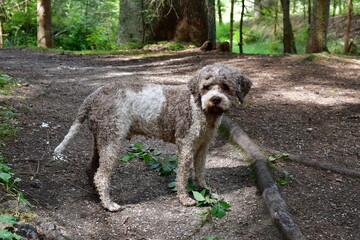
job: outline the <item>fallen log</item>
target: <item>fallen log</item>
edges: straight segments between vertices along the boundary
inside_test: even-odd
[[[300,229],[294,216],[292,215],[289,207],[283,199],[276,184],[274,182],[268,170],[269,159],[259,150],[258,145],[254,143],[244,131],[235,123],[226,116],[223,115],[222,124],[229,132],[231,140],[233,141],[247,152],[253,161],[253,164],[256,175],[257,186],[262,195],[263,199],[272,218],[279,228],[285,239],[292,240],[301,240],[305,238]]]

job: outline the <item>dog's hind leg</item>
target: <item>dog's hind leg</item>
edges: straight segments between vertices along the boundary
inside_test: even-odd
[[[95,187],[94,183],[94,179],[95,173],[99,167],[99,157],[100,159],[99,153],[98,146],[96,138],[96,136],[94,136],[93,154],[92,157],[91,162],[89,167],[86,171],[86,172],[88,176],[89,182]]]
[[[124,147],[124,143],[129,130],[130,123],[124,122],[118,122],[116,123],[107,121],[103,126],[99,126],[97,130],[97,134],[94,134],[94,139],[96,139],[96,147],[94,150],[93,161],[91,166],[95,168],[98,166],[97,170],[94,177],[94,184],[98,192],[103,207],[111,211],[118,211],[124,209],[125,207],[119,205],[111,200],[110,193],[110,182],[112,173],[120,156],[121,151]]]

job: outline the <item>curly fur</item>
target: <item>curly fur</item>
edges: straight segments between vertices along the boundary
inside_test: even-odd
[[[110,177],[123,145],[124,139],[130,139],[133,135],[140,134],[147,136],[159,138],[178,145],[179,163],[177,175],[177,182],[178,196],[181,203],[186,206],[194,205],[195,201],[188,196],[186,189],[190,166],[193,162],[195,173],[195,183],[198,188],[205,188],[205,160],[209,145],[221,121],[221,115],[229,109],[232,102],[242,101],[252,85],[251,81],[242,75],[237,68],[223,64],[213,64],[203,68],[190,80],[186,86],[136,85],[113,84],[99,88],[85,99],[84,103],[80,107],[78,113],[72,126],[62,142],[55,150],[55,154],[61,154],[69,142],[79,130],[84,121],[88,120],[89,126],[94,138],[94,144],[92,161],[88,173],[98,192],[103,206],[110,211],[117,211],[123,208],[111,200],[109,191]]]

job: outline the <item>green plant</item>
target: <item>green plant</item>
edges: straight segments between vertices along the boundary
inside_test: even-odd
[[[160,175],[164,176],[168,176],[173,173],[175,173],[177,165],[178,159],[177,155],[167,155],[162,159],[158,158],[161,154],[161,152],[160,151],[156,151],[152,148],[150,147],[144,146],[140,143],[138,142],[129,148],[128,153],[123,156],[119,158],[120,161],[127,162],[132,159],[137,158],[141,159],[146,163],[152,168],[155,169],[160,172]]]
[[[12,77],[2,72],[0,72],[0,89],[3,90],[7,88],[9,86],[17,85],[18,87],[20,84],[20,82],[19,81],[15,81]],[[0,92],[1,94],[5,95],[8,94],[4,92]]]
[[[21,181],[21,179],[16,177],[11,168],[6,164],[5,164],[3,155],[0,152],[0,190],[2,190],[8,193],[13,196],[16,196],[19,201],[31,206],[31,205],[24,197],[24,195],[22,191],[18,190],[15,186],[15,184]]]
[[[23,237],[13,233],[6,229],[2,229],[0,232],[0,239],[7,240],[11,240],[15,238],[16,239],[20,239]],[[4,214],[0,215],[0,222],[13,224],[17,224],[18,222],[18,218],[15,216],[11,216],[7,214]]]
[[[14,113],[14,109],[10,106],[4,105],[6,106],[0,106],[0,143],[1,143],[6,139],[12,138],[16,133],[18,129],[17,125],[16,127],[17,122],[16,117],[19,115],[16,113]]]
[[[279,179],[276,181],[280,183],[280,185],[285,185],[289,183],[293,177],[294,176],[287,171],[283,171],[282,173],[283,175],[283,179]]]
[[[118,159],[119,160],[124,162],[128,162],[132,159],[137,158],[142,159],[146,163],[152,168],[157,170],[162,176],[168,176],[172,174],[176,174],[176,168],[178,163],[178,159],[177,155],[167,155],[162,159],[160,159],[161,151],[155,151],[155,149],[150,147],[144,146],[141,143],[137,142],[128,149],[128,153]],[[194,197],[197,202],[196,206],[210,206],[211,208],[199,214],[207,216],[204,222],[210,222],[213,216],[220,218],[224,217],[226,214],[226,209],[230,209],[230,205],[228,203],[219,200],[219,196],[207,189],[203,189],[199,192],[195,191],[195,187],[191,179],[189,179],[187,188],[190,193],[191,191]],[[173,191],[176,191],[176,179],[171,177],[171,181],[168,183],[168,187]]]
[[[274,155],[270,155],[268,158],[270,162],[274,162],[274,161],[282,159],[287,157],[290,155],[287,153],[282,153],[280,154]]]
[[[212,218],[212,216],[214,216],[220,219],[226,215],[226,210],[232,207],[227,203],[227,202],[219,200],[219,196],[217,194],[213,193],[208,189],[204,188],[200,192],[196,191],[192,191],[194,197],[197,202],[196,206],[200,207],[201,206],[209,206],[212,208],[205,210],[207,211],[203,211],[200,215],[206,215],[205,222],[211,222]]]

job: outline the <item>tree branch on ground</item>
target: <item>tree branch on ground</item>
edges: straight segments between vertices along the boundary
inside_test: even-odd
[[[276,184],[274,182],[268,170],[269,159],[259,150],[258,145],[254,143],[244,131],[235,123],[226,116],[223,115],[222,124],[228,131],[230,135],[230,139],[246,151],[253,161],[254,171],[255,169],[257,184],[270,214],[273,219],[279,228],[285,239],[294,240],[301,240],[305,238],[300,229],[295,218],[291,213],[290,207],[287,204],[283,199]]]

